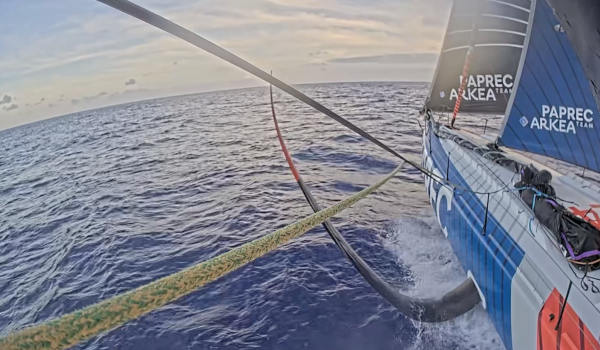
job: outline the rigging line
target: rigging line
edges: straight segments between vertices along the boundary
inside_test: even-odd
[[[354,124],[282,81],[270,75],[266,72],[217,45],[165,18],[127,0],[96,0],[98,1],[171,34],[230,63],[263,80],[273,85],[331,118],[385,150],[414,167],[427,176],[438,179],[443,183],[445,180],[428,171],[417,163],[409,160]]]
[[[465,187],[455,185],[451,182],[444,179],[444,181],[440,181],[433,179],[443,186],[448,186],[452,190],[461,190],[459,191],[475,194],[485,195],[494,194],[504,191],[512,191],[508,187],[518,173],[514,173],[509,183],[505,183],[500,178],[500,181],[505,185],[498,190],[485,192],[475,191]],[[441,136],[435,133],[435,131],[429,131],[434,133],[438,138],[443,138],[447,140],[451,140],[460,147],[467,149],[469,149],[463,146],[458,144],[454,139],[444,137],[443,135]],[[455,137],[459,137],[460,136],[452,134],[447,131],[442,131],[442,133],[449,134]],[[432,123],[435,122],[431,120],[428,122]],[[433,151],[430,152],[433,158]],[[446,126],[440,125],[438,127],[444,127]],[[434,127],[429,126],[433,129]],[[479,165],[484,166],[481,164],[477,164]],[[487,168],[491,171],[491,169]],[[461,194],[460,192],[457,194]]]
[[[436,136],[441,137],[447,140],[451,140],[460,147],[466,149],[480,155],[483,158],[487,160],[500,166],[503,166],[496,161],[500,160],[504,160],[509,159],[515,161],[511,158],[499,159],[501,158],[494,159],[490,159],[476,152],[475,149],[483,149],[483,147],[477,147],[473,149],[466,147],[459,142],[456,141],[456,138],[463,141],[470,142],[469,140],[462,139],[459,135],[452,134],[447,131],[442,131],[446,136],[440,136],[436,134]],[[480,192],[469,190],[465,191],[470,193],[479,194],[494,194],[506,190],[509,192],[517,190],[525,189],[527,188],[513,189],[509,189],[508,187],[513,181],[518,172],[514,173],[508,183],[504,183],[504,182],[490,167],[483,163],[478,163],[477,166],[485,166],[500,182],[504,184],[504,186],[498,190],[494,191],[486,192]],[[554,200],[577,205],[577,203],[572,201],[566,200],[557,196],[552,197],[548,197]],[[447,137],[448,133],[453,137]],[[438,127],[444,127],[442,124]],[[501,154],[504,152],[495,152]],[[516,162],[519,164],[523,166],[523,164]],[[473,133],[467,130],[466,131]],[[487,154],[492,152],[488,152]]]
[[[459,286],[439,299],[419,299],[404,295],[380,277],[358,254],[349,244],[330,221],[326,220],[322,224],[334,242],[369,284],[386,300],[405,316],[417,321],[428,322],[441,322],[450,320],[467,312],[477,305],[481,300],[473,280],[469,278]],[[293,175],[314,212],[320,212],[321,208],[302,178],[294,164],[281,133],[274,108],[272,84],[270,87],[270,97],[272,117],[282,151]]]

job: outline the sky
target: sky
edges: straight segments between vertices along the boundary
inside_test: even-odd
[[[207,91],[265,85],[265,83],[193,46],[94,0],[2,0],[3,8],[0,12],[0,129],[79,111],[137,100]],[[430,81],[433,76],[452,0],[136,0],[135,2],[181,25],[210,40],[291,84],[352,81]]]

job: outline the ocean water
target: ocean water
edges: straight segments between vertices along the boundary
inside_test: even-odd
[[[278,143],[271,119],[268,88],[262,87],[149,100],[74,114],[0,131],[0,336],[81,308],[142,285],[228,251],[311,214],[311,210],[290,173]],[[386,302],[359,275],[334,244],[321,226],[275,251],[169,305],[79,345],[79,349],[479,349],[504,349],[481,306],[459,318],[442,324],[425,324],[407,319]],[[425,194],[421,174],[408,167],[376,193],[331,220],[370,266],[405,293],[426,297],[439,296],[461,283],[466,277],[437,224]],[[329,206],[370,185],[395,168],[398,160],[331,120],[276,90],[276,107],[282,131],[299,170],[322,206]],[[428,84],[390,83],[348,83],[298,86],[300,90],[357,124],[403,155],[419,160],[421,131],[415,117],[428,90]],[[482,131],[481,119],[465,117],[456,124]],[[488,126],[488,132],[496,131],[500,121],[494,118]]]

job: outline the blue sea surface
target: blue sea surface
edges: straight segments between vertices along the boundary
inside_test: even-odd
[[[312,214],[286,163],[273,128],[267,86],[158,99],[87,111],[0,131],[0,336],[68,313],[127,291],[216,256]],[[75,347],[79,349],[458,349],[504,349],[481,306],[454,321],[438,324],[425,324],[404,318],[363,280],[334,244],[321,226],[271,253],[177,301]],[[406,166],[403,172],[371,196],[335,217],[332,222],[370,265],[403,293],[428,297],[439,296],[461,283],[466,277],[433,216],[419,172]],[[378,181],[397,166],[398,160],[330,119],[276,90],[276,108],[284,137],[302,175],[323,208],[329,206]],[[406,83],[344,83],[303,85],[297,88],[366,130],[397,151],[418,161],[421,150],[421,130],[415,117],[428,91],[428,84]],[[481,121],[465,119],[465,123],[478,128]]]

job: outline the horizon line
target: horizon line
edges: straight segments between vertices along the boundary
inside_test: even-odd
[[[191,96],[219,92],[254,89],[261,88],[268,88],[268,85],[257,85],[257,86],[234,88],[228,88],[180,94],[170,95],[130,101],[121,103],[117,103],[99,107],[96,107],[79,111],[41,119],[9,127],[4,129],[0,129],[0,133],[9,130],[46,121],[67,116],[113,107],[136,103],[170,98]],[[431,85],[431,81],[412,81],[390,80],[386,81],[382,80],[377,80],[373,81],[338,81],[326,82],[289,84],[292,86],[318,85],[337,84],[347,84],[370,83],[404,83],[423,84],[427,83]]]

